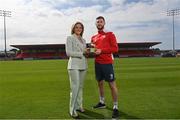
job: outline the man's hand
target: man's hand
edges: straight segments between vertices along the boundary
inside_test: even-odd
[[[95,54],[96,55],[100,55],[102,51],[101,49],[96,49]]]

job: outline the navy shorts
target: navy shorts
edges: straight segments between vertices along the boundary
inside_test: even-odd
[[[95,68],[96,80],[99,81],[104,80],[108,82],[111,82],[115,80],[114,72],[113,68],[113,65],[111,64],[103,64],[95,63]]]

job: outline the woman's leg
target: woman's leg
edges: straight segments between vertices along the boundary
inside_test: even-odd
[[[76,112],[76,108],[75,108],[77,103],[77,99],[79,91],[79,82],[80,84],[79,79],[79,70],[68,70],[69,74],[70,84],[71,91],[70,89],[70,113],[71,115],[78,114]]]
[[[84,81],[86,74],[86,70],[80,70],[79,74],[80,78],[80,83],[78,96],[77,101],[77,107],[78,109],[82,109],[83,107],[83,93]]]

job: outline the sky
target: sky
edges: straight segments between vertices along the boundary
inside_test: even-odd
[[[95,22],[96,17],[100,16],[100,15],[105,17],[106,21],[105,29],[114,32],[116,36],[118,43],[139,42],[163,42],[159,45],[154,46],[154,48],[167,49],[172,49],[172,16],[167,16],[167,10],[175,9],[180,7],[180,0],[0,0],[0,10],[12,11],[11,17],[6,17],[7,39],[7,48],[12,49],[10,45],[40,44],[65,44],[67,36],[69,36],[71,31],[71,27],[75,22],[79,21],[83,23],[85,27],[84,35],[83,36],[87,43],[90,42],[91,36],[97,33]],[[180,50],[180,15],[175,17],[175,48]],[[3,18],[4,17],[0,16],[0,50],[4,50],[4,33]]]

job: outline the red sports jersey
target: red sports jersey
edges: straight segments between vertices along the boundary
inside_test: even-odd
[[[98,34],[94,35],[91,39],[91,43],[95,44],[95,46],[97,49],[101,49],[102,51],[100,55],[96,55],[95,58],[95,62],[99,63],[100,64],[112,64],[113,62],[113,57],[112,53],[118,52],[118,47],[115,35],[114,36],[113,32],[110,32],[98,31]]]

